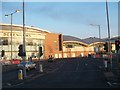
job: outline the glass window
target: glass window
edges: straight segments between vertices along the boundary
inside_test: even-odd
[[[8,40],[3,40],[3,45],[8,45]]]
[[[33,44],[33,42],[27,42],[27,46],[28,45],[32,46]]]

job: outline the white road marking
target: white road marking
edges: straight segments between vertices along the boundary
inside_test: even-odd
[[[109,82],[106,82],[111,86],[113,85]]]
[[[29,81],[33,80],[39,77],[45,75],[43,74],[39,74],[35,76],[28,80]]]
[[[48,71],[45,73],[54,73],[54,72],[59,70],[65,63],[64,61],[63,64],[62,64],[57,68],[53,70],[52,68],[52,71]]]
[[[103,68],[101,67],[103,66],[99,66],[99,69]]]
[[[119,83],[113,83],[111,84],[117,85]]]
[[[57,68],[51,71],[48,72],[51,73],[52,73],[58,70],[60,68]]]
[[[8,86],[11,86],[11,83],[7,83]]]
[[[6,84],[10,86],[4,86],[5,88],[10,87],[18,86],[22,84],[24,84],[24,82],[18,84],[12,85],[9,83]]]
[[[85,66],[88,66],[87,62],[86,64],[85,62]]]
[[[20,84],[24,84],[24,82],[14,85],[12,85],[12,87],[22,85]]]

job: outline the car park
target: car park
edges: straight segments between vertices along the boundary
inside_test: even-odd
[[[31,70],[32,69],[36,69],[36,64],[30,61],[28,61],[22,62],[24,61],[20,62],[21,63],[17,65],[17,68],[18,70],[23,69],[24,65],[25,62],[25,67],[27,71]]]

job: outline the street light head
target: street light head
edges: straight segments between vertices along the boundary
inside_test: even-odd
[[[5,16],[8,17],[6,16],[10,16],[6,14]]]
[[[16,10],[16,12],[20,12],[20,10]]]
[[[92,24],[88,24],[92,26],[94,25]]]
[[[99,26],[101,25],[95,24],[90,24],[88,25],[95,26]]]

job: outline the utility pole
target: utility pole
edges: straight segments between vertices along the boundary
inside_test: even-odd
[[[110,30],[109,19],[108,6],[107,0],[106,1],[106,9],[107,19],[108,31],[108,53],[111,66],[111,70],[112,68],[112,61],[111,52],[111,48],[110,35]]]

